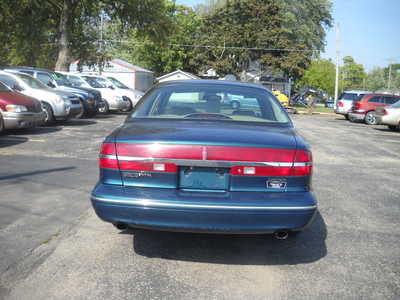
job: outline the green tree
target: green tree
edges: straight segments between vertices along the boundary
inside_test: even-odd
[[[279,70],[295,78],[301,76],[309,64],[314,51],[322,50],[324,45],[325,27],[331,26],[330,2],[323,0],[301,0],[297,1],[287,0],[228,0],[224,6],[216,8],[204,17],[196,45],[197,47],[192,63],[199,68],[207,68],[211,67],[217,70],[220,74],[233,73],[237,74],[247,69],[252,61],[258,61],[267,69]],[[286,51],[292,48],[296,51]]]
[[[341,68],[341,84],[344,90],[353,89],[360,89],[364,88],[364,80],[366,77],[363,66],[362,64],[357,64],[354,59],[350,56],[345,56],[343,59],[344,64]]]
[[[122,57],[139,64],[159,74],[173,71],[177,69],[183,69],[187,71],[195,71],[189,63],[193,50],[191,46],[195,41],[195,34],[200,23],[200,19],[192,8],[184,6],[171,6],[168,15],[170,19],[171,27],[173,28],[172,32],[163,39],[156,41],[152,40],[147,37],[142,37],[138,36],[135,30],[129,36],[127,41],[118,45],[111,51],[114,56]]]
[[[365,83],[365,88],[369,90],[373,91],[385,88],[386,84],[386,80],[385,71],[383,68],[376,67],[366,74]]]
[[[310,66],[306,71],[303,77],[296,83],[300,87],[305,85],[309,85],[327,92],[328,94],[332,96],[334,95],[335,81],[335,66],[330,60],[322,59],[313,60]]]
[[[121,32],[126,32],[131,29],[135,29],[140,36],[148,36],[155,39],[161,39],[170,28],[165,17],[166,0],[42,0],[0,0],[0,8],[2,12],[0,19],[1,30],[0,39],[2,45],[6,45],[6,50],[0,50],[1,60],[17,62],[19,57],[23,61],[28,61],[30,65],[37,65],[41,60],[41,54],[46,58],[46,65],[53,64],[57,70],[68,70],[69,63],[72,58],[86,56],[98,56],[96,49],[100,16],[102,14],[119,24]]]

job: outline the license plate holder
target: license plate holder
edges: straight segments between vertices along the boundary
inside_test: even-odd
[[[187,189],[210,190],[227,190],[229,183],[229,168],[197,167],[181,167],[179,173],[179,185],[180,189]]]

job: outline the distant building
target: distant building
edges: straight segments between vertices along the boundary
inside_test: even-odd
[[[107,62],[103,68],[102,75],[107,76],[113,77],[117,79],[129,87],[135,89],[139,90],[144,91],[148,90],[153,85],[154,81],[154,73],[139,66],[135,65],[123,60],[115,58]],[[92,72],[99,73],[98,66],[89,66],[85,65],[79,66],[79,59],[70,64],[70,72],[94,73]]]
[[[159,82],[162,82],[174,80],[192,80],[201,79],[201,78],[191,73],[183,71],[178,69],[178,70],[175,71],[164,75],[157,78],[158,83]]]

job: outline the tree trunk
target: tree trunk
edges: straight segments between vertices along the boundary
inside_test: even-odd
[[[55,71],[69,71],[70,47],[69,43],[70,33],[70,27],[71,21],[74,15],[74,10],[73,3],[69,0],[64,0],[62,3],[61,11],[59,28],[58,51],[58,55],[55,67]]]

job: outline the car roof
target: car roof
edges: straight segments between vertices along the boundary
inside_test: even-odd
[[[270,92],[267,88],[261,85],[252,84],[243,82],[236,81],[214,80],[206,80],[201,79],[197,80],[174,80],[162,82],[157,84],[156,87],[175,86],[180,86],[207,85],[226,85],[238,87],[248,87],[255,88]]]
[[[355,93],[359,94],[363,93],[368,94],[373,93],[372,91],[362,90],[350,90],[342,92],[345,93]]]
[[[4,66],[6,67],[1,67],[1,69],[8,70],[18,70],[35,71],[50,72],[50,73],[54,72],[54,71],[42,68],[29,67],[23,66]]]

